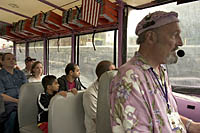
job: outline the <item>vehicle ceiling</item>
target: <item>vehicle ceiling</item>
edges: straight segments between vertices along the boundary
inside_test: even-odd
[[[35,15],[41,12],[46,12],[50,10],[52,10],[56,13],[62,15],[62,11],[71,8],[71,7],[80,6],[82,1],[80,0],[1,0],[0,3],[0,27],[6,24],[11,24],[20,20],[24,20],[25,19],[30,18]],[[145,4],[150,2],[153,0],[125,0],[126,3],[132,6],[137,6]],[[115,2],[115,0],[111,0],[109,1]]]
[[[0,29],[6,25],[11,25],[15,22],[17,22],[20,20],[24,20],[29,19],[41,12],[45,12],[43,13],[50,11],[50,10],[62,16],[63,11],[65,11],[76,6],[81,6],[82,2],[82,0],[0,0]],[[153,6],[167,3],[175,1],[180,2],[188,2],[188,0],[110,0],[108,1],[115,2],[120,2],[122,1],[128,5],[139,9]],[[190,2],[192,1],[196,1],[194,0],[190,0]]]

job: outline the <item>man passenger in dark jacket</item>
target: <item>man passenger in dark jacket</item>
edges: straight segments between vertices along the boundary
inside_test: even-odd
[[[60,86],[59,87],[59,91],[63,91],[72,92],[73,94],[77,94],[77,90],[81,90],[81,84],[79,80],[78,79],[79,75],[80,77],[80,69],[78,65],[73,63],[70,63],[66,66],[65,71],[66,75],[64,75],[59,78],[58,77],[58,82]]]

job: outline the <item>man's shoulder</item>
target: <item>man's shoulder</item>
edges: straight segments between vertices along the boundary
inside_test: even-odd
[[[6,70],[5,69],[1,69],[0,72],[0,74],[5,74],[6,72]]]
[[[39,93],[38,97],[39,101],[41,99],[47,98],[47,93],[43,92],[42,92],[40,93]]]
[[[93,92],[94,92],[94,87],[92,83],[86,90],[84,93],[88,93],[89,94]]]
[[[57,79],[60,86],[65,86],[67,83],[66,77],[67,76],[63,75]]]
[[[5,69],[1,69],[0,72],[0,80],[5,80],[6,78],[9,74]]]
[[[24,82],[27,82],[27,79],[25,73],[20,70],[16,69],[13,70],[17,73],[16,74],[21,78],[19,79],[23,79]]]
[[[96,95],[99,94],[95,92],[93,88],[89,88],[89,86],[83,94],[83,99],[91,99],[90,98],[90,97],[94,98],[98,96]],[[85,101],[86,100],[84,100],[84,101]]]
[[[94,82],[88,87],[84,93],[87,94],[92,94],[96,93],[96,92],[98,89],[98,82],[96,81]]]
[[[125,73],[130,70],[133,70],[134,72],[143,71],[141,64],[137,63],[139,62],[133,58],[133,59],[130,60],[126,63],[119,67],[118,71],[121,73]]]
[[[22,70],[14,69],[14,70],[17,74],[21,74],[24,75],[24,72]]]
[[[58,80],[66,80],[66,75],[61,75],[63,76],[58,77]]]
[[[130,78],[134,75],[134,77],[141,78],[143,78],[144,74],[145,75],[149,68],[149,66],[144,64],[144,63],[141,62],[134,58],[133,58],[126,63],[120,67],[119,68],[117,73],[114,77],[112,81],[114,82],[112,83],[117,83],[121,81],[121,80],[125,78],[125,79]]]

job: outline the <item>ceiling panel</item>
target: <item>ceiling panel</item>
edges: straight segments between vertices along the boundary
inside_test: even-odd
[[[133,6],[134,7],[139,6],[144,4],[149,3],[155,0],[122,0],[125,2],[129,5]]]
[[[0,10],[0,21],[6,22],[12,24],[12,22],[15,22],[26,18],[10,13],[5,11]]]
[[[1,7],[17,12],[26,16],[32,17],[34,15],[42,11],[45,12],[52,9],[53,8],[49,6],[36,0],[4,0],[0,1],[0,3]]]
[[[70,3],[73,3],[73,5],[81,5],[81,0],[47,0],[50,2],[58,6],[70,7],[68,8],[72,7]],[[65,5],[67,6],[64,6]]]
[[[0,7],[8,10],[13,11],[26,16],[31,17],[37,14],[42,11],[42,12],[46,12],[50,10],[52,10],[56,13],[62,15],[62,11],[55,8],[37,0],[0,0]],[[2,10],[0,10],[0,21],[4,21],[10,23],[23,19],[27,19],[24,17],[22,17],[16,14]],[[64,5],[67,5],[63,7],[64,9],[68,9],[77,5],[81,5],[81,0],[76,1],[74,0],[49,0],[47,1],[53,4],[58,6],[59,7]],[[68,5],[65,4],[71,3],[73,3]]]

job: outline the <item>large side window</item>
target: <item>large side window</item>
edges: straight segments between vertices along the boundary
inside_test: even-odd
[[[80,36],[79,41],[80,44],[79,49],[79,63],[81,74],[80,78],[84,85],[87,87],[94,81],[97,79],[95,72],[96,65],[101,61],[104,60],[108,60],[112,62],[114,61],[114,56],[113,58],[114,50],[114,31],[111,31],[107,32],[97,33],[96,32],[94,41],[96,50],[95,52],[92,42],[92,34]]]
[[[43,41],[35,41],[37,42],[33,42],[29,43],[29,56],[32,58],[37,58],[35,59],[43,63],[43,52],[44,54],[43,49]]]
[[[4,39],[0,38],[0,52],[5,53],[10,52],[8,53],[13,53],[13,42],[12,41],[8,41]]]
[[[136,42],[137,36],[135,34],[135,29],[136,25],[140,18],[142,19],[143,18],[138,16],[140,15],[136,15],[136,12],[138,11],[134,10],[129,10],[128,22],[127,29],[127,61],[131,58],[133,57],[134,53],[138,50],[139,46],[137,44],[136,46]]]
[[[17,64],[21,70],[25,68],[25,43],[21,44],[17,44],[16,47],[16,58]]]
[[[68,38],[53,39],[49,40],[49,73],[54,75],[58,77],[65,75],[65,68],[67,64],[71,62],[71,37],[66,37]]]

